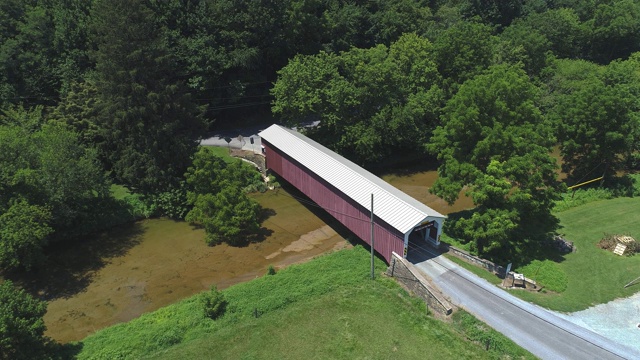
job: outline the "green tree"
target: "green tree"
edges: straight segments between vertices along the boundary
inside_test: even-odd
[[[531,76],[538,76],[543,69],[548,66],[549,59],[549,52],[551,49],[551,45],[548,39],[537,30],[522,26],[515,22],[500,34],[499,38],[503,45],[499,47],[501,50],[504,62],[516,64],[521,63],[527,73]]]
[[[27,270],[39,263],[43,256],[43,247],[47,241],[47,237],[53,230],[49,225],[51,217],[50,211],[45,207],[34,205],[30,205],[24,200],[19,200],[10,205],[0,216],[0,269],[23,268]]]
[[[494,65],[482,74],[464,83],[454,97],[448,101],[443,113],[443,125],[436,129],[428,148],[441,162],[438,171],[439,176],[431,191],[451,204],[456,200],[460,191],[465,190],[478,208],[472,216],[450,226],[457,227],[457,233],[467,241],[473,241],[475,249],[481,254],[500,249],[514,247],[519,238],[516,233],[531,239],[531,234],[521,231],[531,223],[542,225],[537,231],[543,235],[553,229],[554,224],[550,211],[557,196],[556,163],[549,155],[554,142],[551,126],[543,121],[541,113],[536,104],[537,90],[522,69],[507,65]]]
[[[57,231],[64,232],[71,231],[81,224],[92,211],[96,201],[109,195],[109,185],[99,164],[95,150],[81,145],[76,134],[55,125],[45,125],[38,131],[31,133],[17,126],[0,126],[0,200],[0,209],[7,209],[17,201],[25,200],[31,205],[47,208],[50,212],[51,221],[47,224]]]
[[[246,243],[248,237],[256,233],[260,227],[259,219],[261,211],[261,207],[256,201],[249,198],[239,187],[226,185],[219,193],[198,194],[193,204],[194,208],[186,216],[187,221],[203,226],[206,232],[206,240],[209,245],[214,245],[225,242],[231,245],[240,245]]]
[[[370,2],[370,16],[371,28],[367,31],[373,35],[373,43],[380,43],[388,45],[396,41],[405,33],[416,33],[424,36],[432,25],[433,16],[427,0],[378,0]]]
[[[588,76],[584,76],[566,91],[554,94],[556,101],[549,114],[557,125],[564,170],[572,181],[582,180],[589,176],[596,177],[603,174],[609,178],[630,162],[638,146],[640,125],[640,104],[637,99],[640,94],[640,62],[635,61],[637,57],[625,62],[614,62],[605,68]]]
[[[29,194],[30,202],[36,204],[45,204],[52,208],[52,224],[58,230],[70,230],[80,223],[90,211],[95,200],[109,196],[109,184],[99,163],[97,153],[94,148],[87,148],[81,145],[77,134],[56,126],[45,126],[42,131],[33,134],[31,140],[38,153],[36,177],[29,181],[37,186],[42,199],[38,200]]]
[[[49,122],[57,124],[77,133],[82,144],[90,146],[100,142],[100,128],[97,126],[100,107],[96,85],[89,79],[80,83],[76,82],[69,84],[65,95],[47,117]]]
[[[584,51],[587,32],[584,24],[580,22],[575,10],[567,8],[561,8],[557,9],[552,9],[545,12],[532,14],[524,19],[516,21],[513,25],[518,25],[539,33],[545,37],[549,42],[551,51],[557,56],[561,58],[575,58],[584,57]]]
[[[193,206],[185,218],[186,221],[203,226],[206,232],[206,240],[209,245],[213,245],[223,242],[233,245],[240,245],[247,242],[247,238],[257,233],[260,227],[259,221],[261,212],[260,204],[247,197],[245,189],[253,184],[262,184],[261,176],[255,169],[239,161],[228,163],[203,146],[194,157],[193,163],[185,175],[188,188],[187,197],[187,202]]]
[[[7,1],[3,7],[9,7],[9,14],[20,16],[16,19],[13,19],[5,29],[5,33],[0,36],[3,40],[0,44],[0,76],[3,84],[0,103],[14,103],[23,102],[27,104],[52,104],[58,90],[59,80],[55,74],[53,61],[56,57],[52,44],[53,40],[53,24],[51,15],[46,6],[38,4],[17,6],[13,1]]]
[[[52,49],[56,55],[54,62],[54,71],[59,83],[59,91],[61,95],[65,95],[74,83],[82,82],[87,72],[91,70],[94,64],[89,60],[90,36],[89,16],[93,1],[76,0],[50,0],[43,2],[50,10],[54,30],[52,36]]]
[[[13,105],[8,107],[0,112],[0,125],[14,126],[23,129],[29,133],[32,133],[40,129],[45,121],[43,114],[44,106],[38,105],[31,108],[26,108],[21,104],[19,105]]]
[[[427,40],[414,34],[405,34],[388,48],[382,44],[370,49],[354,49],[338,54],[322,52],[313,56],[297,56],[284,68],[279,71],[279,77],[272,91],[275,98],[272,110],[290,125],[311,119],[321,120],[320,125],[309,134],[329,147],[356,161],[373,162],[397,152],[411,147],[412,141],[426,140],[437,123],[437,118],[443,96],[439,86],[440,80],[433,58],[432,44]]]
[[[444,79],[445,83],[445,88],[450,96],[454,93],[460,84],[480,73],[493,63],[493,56],[496,40],[492,33],[492,28],[484,24],[468,21],[464,21],[455,24],[450,28],[441,33],[434,43],[435,60],[440,74]]]
[[[195,202],[194,196],[199,194],[216,193],[220,191],[225,187],[230,185],[243,189],[263,182],[260,173],[254,168],[240,161],[225,162],[221,157],[217,156],[207,147],[201,147],[194,156],[193,162],[185,175],[186,182],[189,190],[189,198],[191,203]]]
[[[151,10],[143,2],[132,0],[95,1],[92,14],[97,50],[95,51],[97,86],[100,102],[100,112],[98,124],[103,141],[98,148],[117,181],[143,193],[155,193],[177,186],[197,148],[197,139],[205,129],[200,110],[191,100],[189,93],[181,80],[173,76],[178,70],[175,58],[167,48],[166,29],[158,25]]]
[[[23,103],[30,106],[37,104],[54,105],[60,92],[65,93],[72,81],[78,81],[91,66],[88,57],[88,30],[87,21],[91,1],[73,0],[30,0],[26,1],[2,0],[0,4],[0,40],[0,105]]]
[[[633,0],[618,0],[614,1],[604,1],[599,3],[596,8],[592,19],[587,22],[587,26],[591,29],[589,43],[591,46],[591,57],[597,61],[604,64],[616,59],[623,59],[627,57],[632,53],[640,50],[640,3]]]
[[[366,31],[370,26],[369,21],[370,15],[366,7],[354,2],[354,3],[343,1],[332,1],[323,14],[326,24],[326,28],[328,35],[329,44],[327,44],[328,50],[333,51],[345,51],[353,46],[358,47],[364,47],[372,45],[369,41]]]
[[[46,312],[46,303],[35,298],[25,292],[14,287],[11,281],[5,280],[0,286],[0,359],[6,360],[39,359],[45,358],[46,354],[45,348],[49,340],[44,336],[45,326],[43,317]]]
[[[507,26],[515,19],[522,15],[524,10],[524,0],[464,0],[461,5],[461,11],[466,17],[470,18],[478,16],[486,23],[496,25]]]

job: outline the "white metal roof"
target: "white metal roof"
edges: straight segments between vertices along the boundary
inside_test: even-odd
[[[429,217],[436,218],[445,218],[445,216],[423,204],[354,163],[307,137],[295,131],[274,124],[261,132],[258,135],[327,181],[366,209],[370,209],[371,203],[371,194],[374,194],[374,213],[378,217],[404,234],[423,222]]]

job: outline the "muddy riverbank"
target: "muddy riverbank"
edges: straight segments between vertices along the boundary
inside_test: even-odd
[[[48,310],[44,318],[47,328],[46,335],[60,342],[76,341],[100,329],[120,322],[124,322],[207,289],[214,284],[222,288],[264,275],[268,266],[282,267],[292,263],[303,261],[329,251],[349,246],[348,242],[309,210],[284,192],[253,195],[264,206],[272,210],[272,215],[262,224],[269,235],[261,242],[242,247],[231,247],[224,244],[208,248],[204,241],[204,231],[188,224],[167,219],[154,219],[142,221],[98,236],[92,243],[103,241],[123,243],[123,248],[116,251],[106,251],[100,256],[100,251],[86,248],[97,245],[79,244],[52,255],[52,260],[67,268],[65,277],[69,286],[49,282],[44,279],[27,281],[32,289],[49,299]],[[84,252],[92,254],[85,260],[97,262],[100,266],[82,266]]]
[[[22,285],[49,302],[45,320],[48,336],[60,342],[78,341],[100,329],[120,322],[124,322],[202,291],[215,284],[220,289],[264,275],[268,266],[283,267],[293,263],[304,261],[327,252],[351,246],[345,239],[350,234],[333,222],[331,217],[316,207],[301,204],[294,198],[301,195],[281,190],[252,195],[271,214],[263,223],[264,240],[241,247],[231,247],[224,244],[208,248],[204,241],[204,232],[185,223],[166,219],[154,219],[137,222],[102,234],[57,251],[50,256],[50,266],[22,281]],[[386,181],[438,211],[445,214],[471,207],[471,201],[464,197],[451,206],[427,192],[437,177],[436,171],[419,170],[408,173],[384,175]]]

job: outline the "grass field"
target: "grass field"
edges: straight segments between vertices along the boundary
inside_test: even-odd
[[[250,282],[230,287],[223,292],[229,304],[226,314],[215,322],[204,317],[198,295],[126,323],[102,330],[74,347],[79,349],[78,359],[148,358],[159,359],[274,359],[325,358],[338,359],[366,358],[377,359],[402,358],[466,359],[533,358],[530,354],[468,315],[455,318],[453,326],[427,316],[424,303],[408,294],[392,280],[380,275],[374,282],[369,279],[369,254],[360,246],[323,256],[306,263],[289,267],[272,276],[264,276]],[[485,339],[490,339],[495,346],[487,352],[484,348]],[[384,262],[377,260],[376,267],[378,274],[385,269]]]
[[[623,286],[640,275],[640,255],[630,256],[619,256],[595,246],[605,233],[630,235],[636,239],[640,239],[640,198],[621,197],[613,199],[593,202],[564,211],[557,214],[562,226],[560,232],[564,234],[566,239],[574,242],[577,252],[565,255],[559,266],[567,274],[568,280],[567,289],[560,294],[545,294],[517,292],[518,296],[554,310],[570,312],[581,310],[597,304],[604,303],[617,298],[626,297],[640,291],[640,284],[624,289]]]
[[[222,158],[225,162],[229,163],[233,161],[238,161],[238,159],[231,156],[227,147],[209,146],[204,146],[202,147],[206,148],[215,155]]]
[[[582,310],[595,305],[608,302],[617,298],[627,297],[640,291],[640,284],[624,289],[624,285],[640,276],[640,254],[622,257],[596,247],[599,240],[603,238],[605,233],[629,235],[640,241],[640,197],[619,197],[599,201],[579,199],[578,203],[589,201],[585,204],[572,206],[563,211],[556,213],[561,225],[559,231],[568,240],[573,242],[578,251],[562,256],[561,262],[549,264],[562,274],[549,274],[549,280],[562,279],[560,289],[566,284],[566,289],[560,293],[549,291],[534,293],[519,291],[513,292],[513,295],[556,311],[571,312]],[[483,269],[452,256],[447,257],[477,275],[495,284],[500,284],[500,279]],[[443,235],[443,240],[468,251],[468,244],[461,244],[454,239]],[[515,268],[515,272],[523,272],[522,268]],[[531,278],[530,271],[523,271]],[[598,193],[593,191],[591,195]]]

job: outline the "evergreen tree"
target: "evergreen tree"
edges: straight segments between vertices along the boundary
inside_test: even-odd
[[[177,185],[188,166],[197,146],[197,139],[206,128],[201,111],[192,101],[182,81],[176,75],[176,62],[167,47],[165,31],[154,19],[154,13],[142,2],[135,0],[100,0],[95,3],[93,10],[93,27],[97,48],[94,54],[96,64],[97,86],[100,110],[97,123],[102,140],[99,145],[102,156],[117,181],[143,193],[155,193]]]

